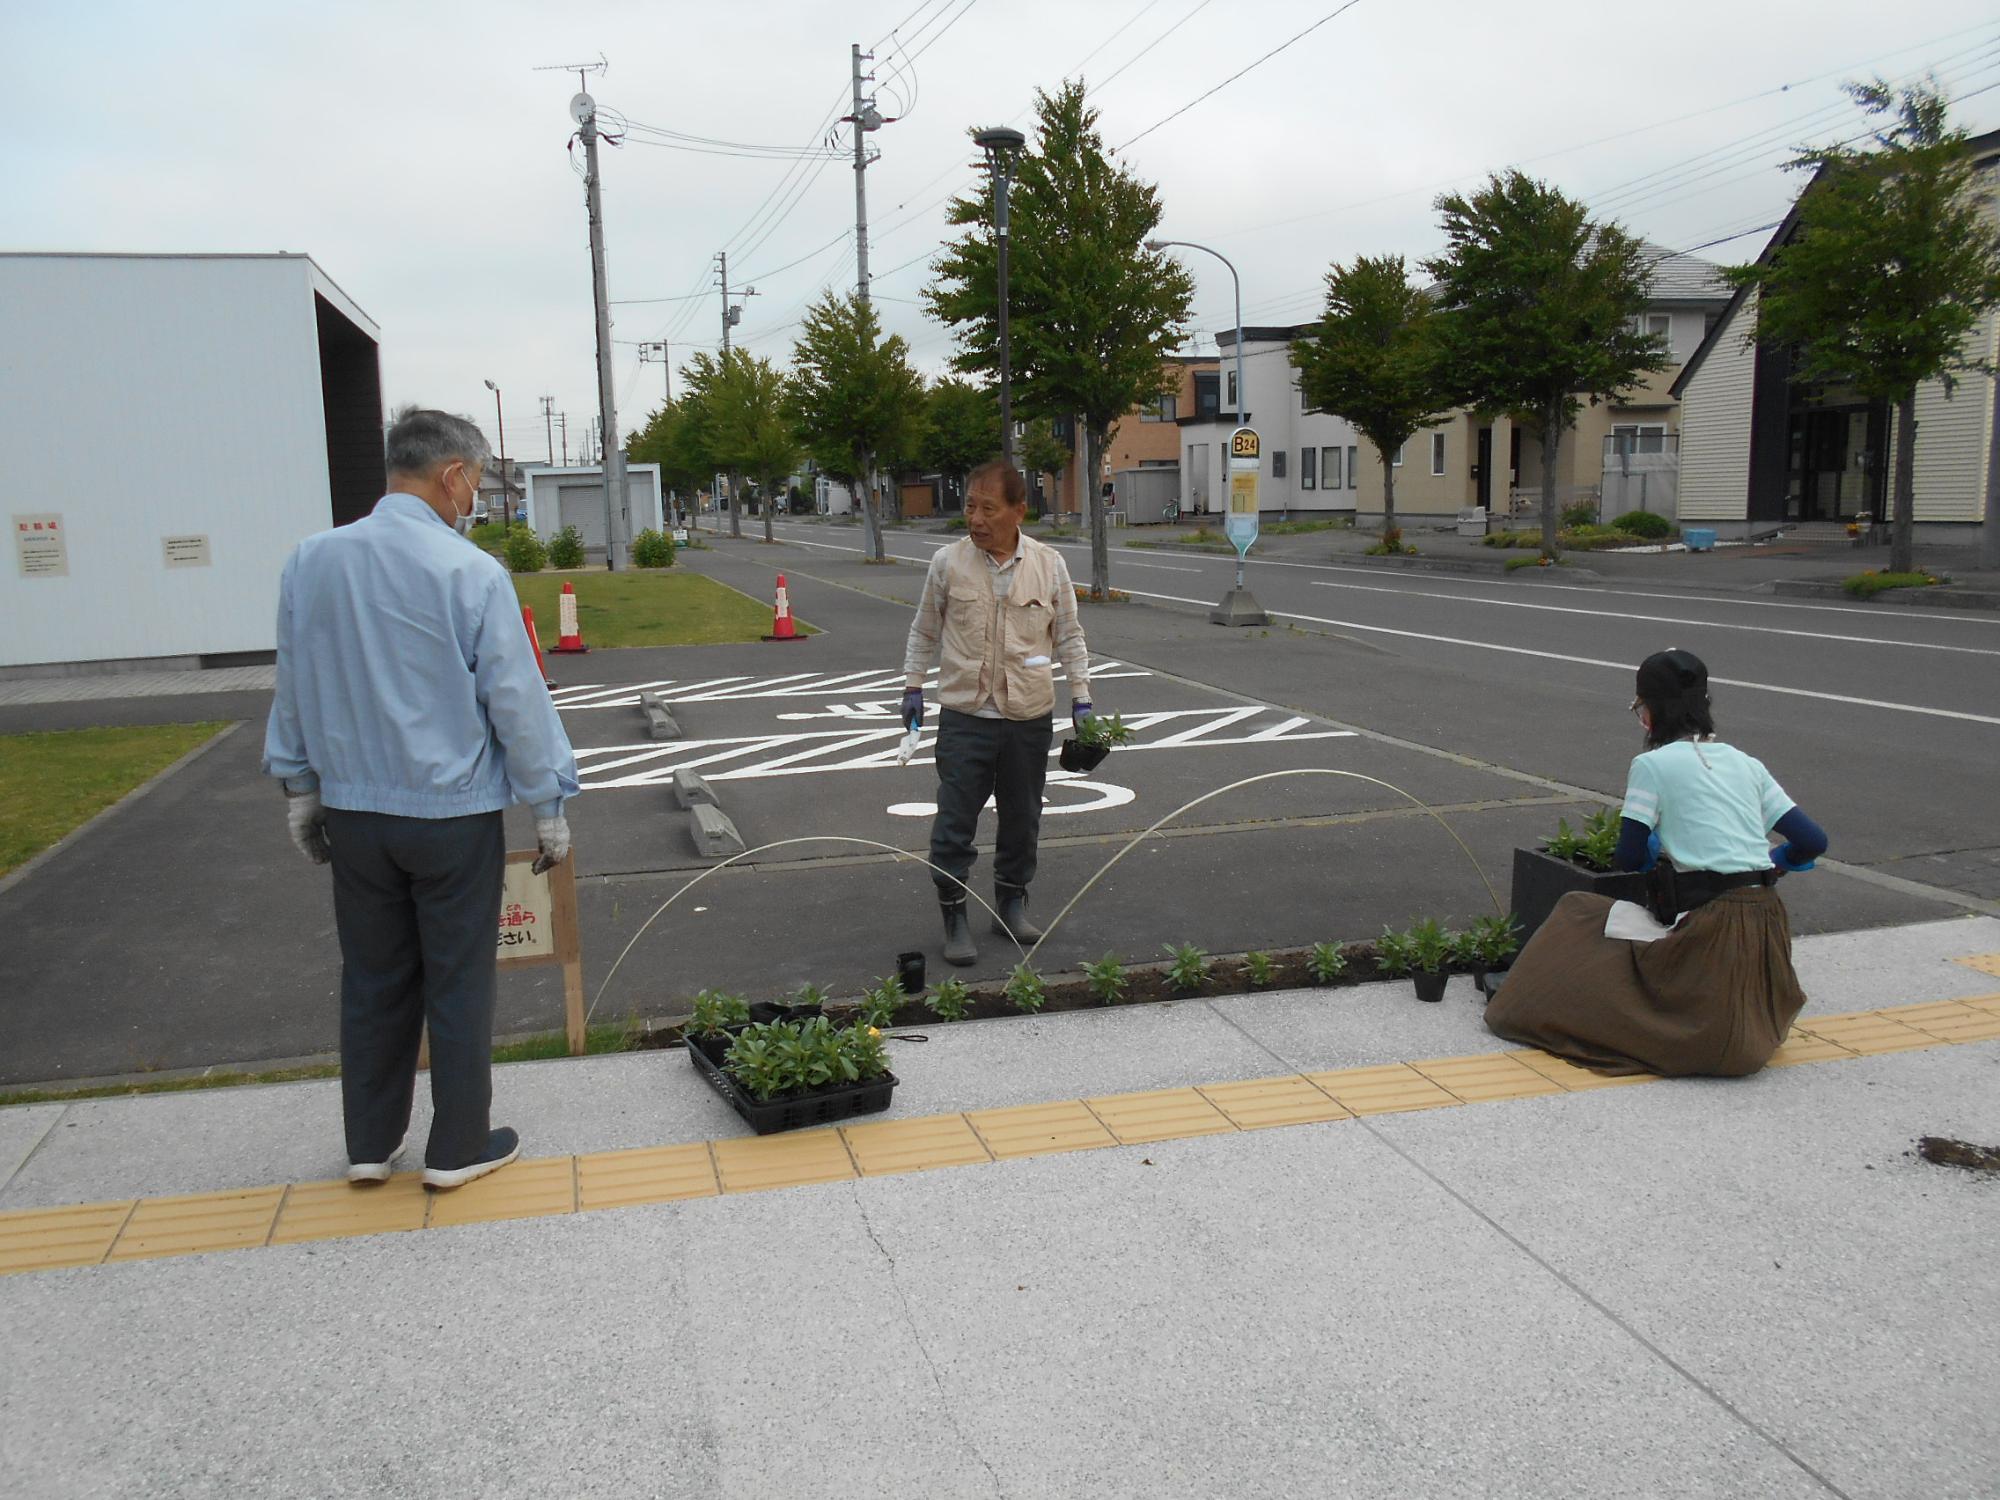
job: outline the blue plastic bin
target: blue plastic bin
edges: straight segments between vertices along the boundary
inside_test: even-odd
[[[1690,552],[1702,552],[1714,550],[1717,534],[1713,528],[1688,528],[1683,531],[1683,541]]]

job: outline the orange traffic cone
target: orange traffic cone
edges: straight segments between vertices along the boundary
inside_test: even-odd
[[[791,612],[785,575],[779,574],[776,581],[776,595],[774,611],[774,626],[772,634],[762,637],[766,641],[791,641],[805,639],[797,634]]]
[[[555,682],[547,676],[531,608],[524,605],[522,611],[524,626],[536,660],[538,673],[542,676],[546,687],[552,691],[556,688]]]
[[[580,635],[573,583],[564,581],[559,602],[559,640],[553,651],[559,654],[581,654],[589,651]]]

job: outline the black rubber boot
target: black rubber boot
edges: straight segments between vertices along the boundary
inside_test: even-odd
[[[1011,934],[1016,941],[1024,945],[1038,941],[1044,934],[1026,915],[1027,891],[1025,887],[997,885],[995,892],[998,915],[993,925],[995,935],[1005,937]]]
[[[969,966],[977,962],[978,952],[971,934],[966,902],[962,899],[957,901],[944,901],[940,903],[945,931],[944,957],[948,963],[960,967]]]

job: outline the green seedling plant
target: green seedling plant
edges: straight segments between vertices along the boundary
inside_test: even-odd
[[[970,1009],[970,991],[965,982],[956,978],[950,978],[940,982],[931,991],[926,1002],[929,1009],[938,1019],[945,1021],[956,1021],[964,1019]]]
[[[1415,960],[1409,936],[1386,927],[1375,943],[1375,959],[1378,970],[1386,976],[1400,976],[1408,974],[1414,966]]]
[[[825,988],[815,983],[809,982],[799,987],[788,1004],[793,1008],[810,1007],[824,1007],[829,997]]]
[[[749,1018],[747,1003],[741,997],[711,990],[705,989],[697,993],[693,1003],[693,1014],[688,1028],[696,1035],[710,1037],[720,1034],[725,1027],[747,1023]]]
[[[1027,1013],[1039,1012],[1046,1000],[1045,986],[1041,978],[1026,962],[1015,967],[1005,987],[1004,993],[1017,1010]]]
[[[1476,919],[1470,928],[1460,935],[1460,953],[1467,961],[1490,969],[1503,967],[1519,949],[1519,924],[1513,914]]]
[[[1309,951],[1307,962],[1308,972],[1316,983],[1326,985],[1334,983],[1347,969],[1347,960],[1339,944],[1328,942],[1321,942],[1313,945]]]
[[[899,975],[892,974],[877,980],[874,986],[865,991],[857,1007],[856,1013],[859,1020],[866,1025],[879,1028],[893,1025],[895,1015],[908,998],[902,988]]]
[[[1421,973],[1433,974],[1443,971],[1454,957],[1455,947],[1452,937],[1435,918],[1426,918],[1414,924],[1403,936],[1407,944],[1411,966]]]
[[[886,1049],[878,1029],[864,1025],[838,1027],[824,1016],[798,1021],[781,1021],[748,1026],[736,1036],[725,1059],[725,1071],[759,1101],[816,1089],[869,1081],[887,1074]]]
[[[1242,968],[1243,976],[1253,990],[1267,988],[1274,980],[1276,966],[1270,954],[1262,951],[1253,951],[1246,954]]]
[[[1134,736],[1134,731],[1124,723],[1121,715],[1115,714],[1107,716],[1094,714],[1076,727],[1075,739],[1084,746],[1111,748],[1128,743]]]
[[[1580,863],[1595,870],[1606,871],[1612,869],[1618,838],[1618,823],[1612,809],[1602,808],[1585,821],[1580,831],[1572,830],[1565,819],[1559,819],[1557,832],[1544,841],[1543,850],[1553,857]]]
[[[1209,978],[1210,965],[1207,953],[1194,945],[1185,943],[1177,946],[1169,946],[1166,950],[1170,960],[1167,973],[1167,979],[1171,987],[1185,994],[1191,994],[1200,988]]]
[[[1115,954],[1108,952],[1094,963],[1086,964],[1084,969],[1089,990],[1104,1005],[1115,1005],[1124,998],[1128,983],[1124,965]]]

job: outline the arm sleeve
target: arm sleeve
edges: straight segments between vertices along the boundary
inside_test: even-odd
[[[1063,557],[1059,552],[1054,556],[1055,596],[1052,602],[1054,643],[1057,656],[1065,670],[1072,704],[1090,700],[1089,653],[1081,623],[1075,588]]]
[[[1641,872],[1651,868],[1655,860],[1649,845],[1653,835],[1652,828],[1629,817],[1622,817],[1620,823],[1620,834],[1614,857],[1614,863],[1619,870]]]
[[[1642,826],[1649,830],[1656,829],[1659,823],[1660,807],[1659,783],[1653,766],[1645,754],[1633,758],[1628,774],[1628,782],[1621,811],[1622,819]]]
[[[925,677],[938,662],[947,594],[946,579],[948,575],[947,548],[941,548],[933,557],[927,572],[923,591],[908,635],[904,668],[907,689],[921,687]]]
[[[564,800],[580,792],[574,754],[542,676],[535,669],[533,652],[515,606],[512,585],[507,575],[496,568],[473,644],[474,690],[505,756],[509,787],[517,801],[529,804],[537,817],[558,816]]]
[[[1825,831],[1801,809],[1793,806],[1774,823],[1775,832],[1787,841],[1792,856],[1800,862],[1815,859],[1826,851],[1829,841]]]
[[[318,790],[319,778],[310,765],[298,710],[296,676],[298,667],[297,646],[293,631],[292,598],[296,551],[282,573],[276,625],[277,650],[275,692],[268,720],[263,762],[264,773],[282,779],[288,792],[303,794]]]

